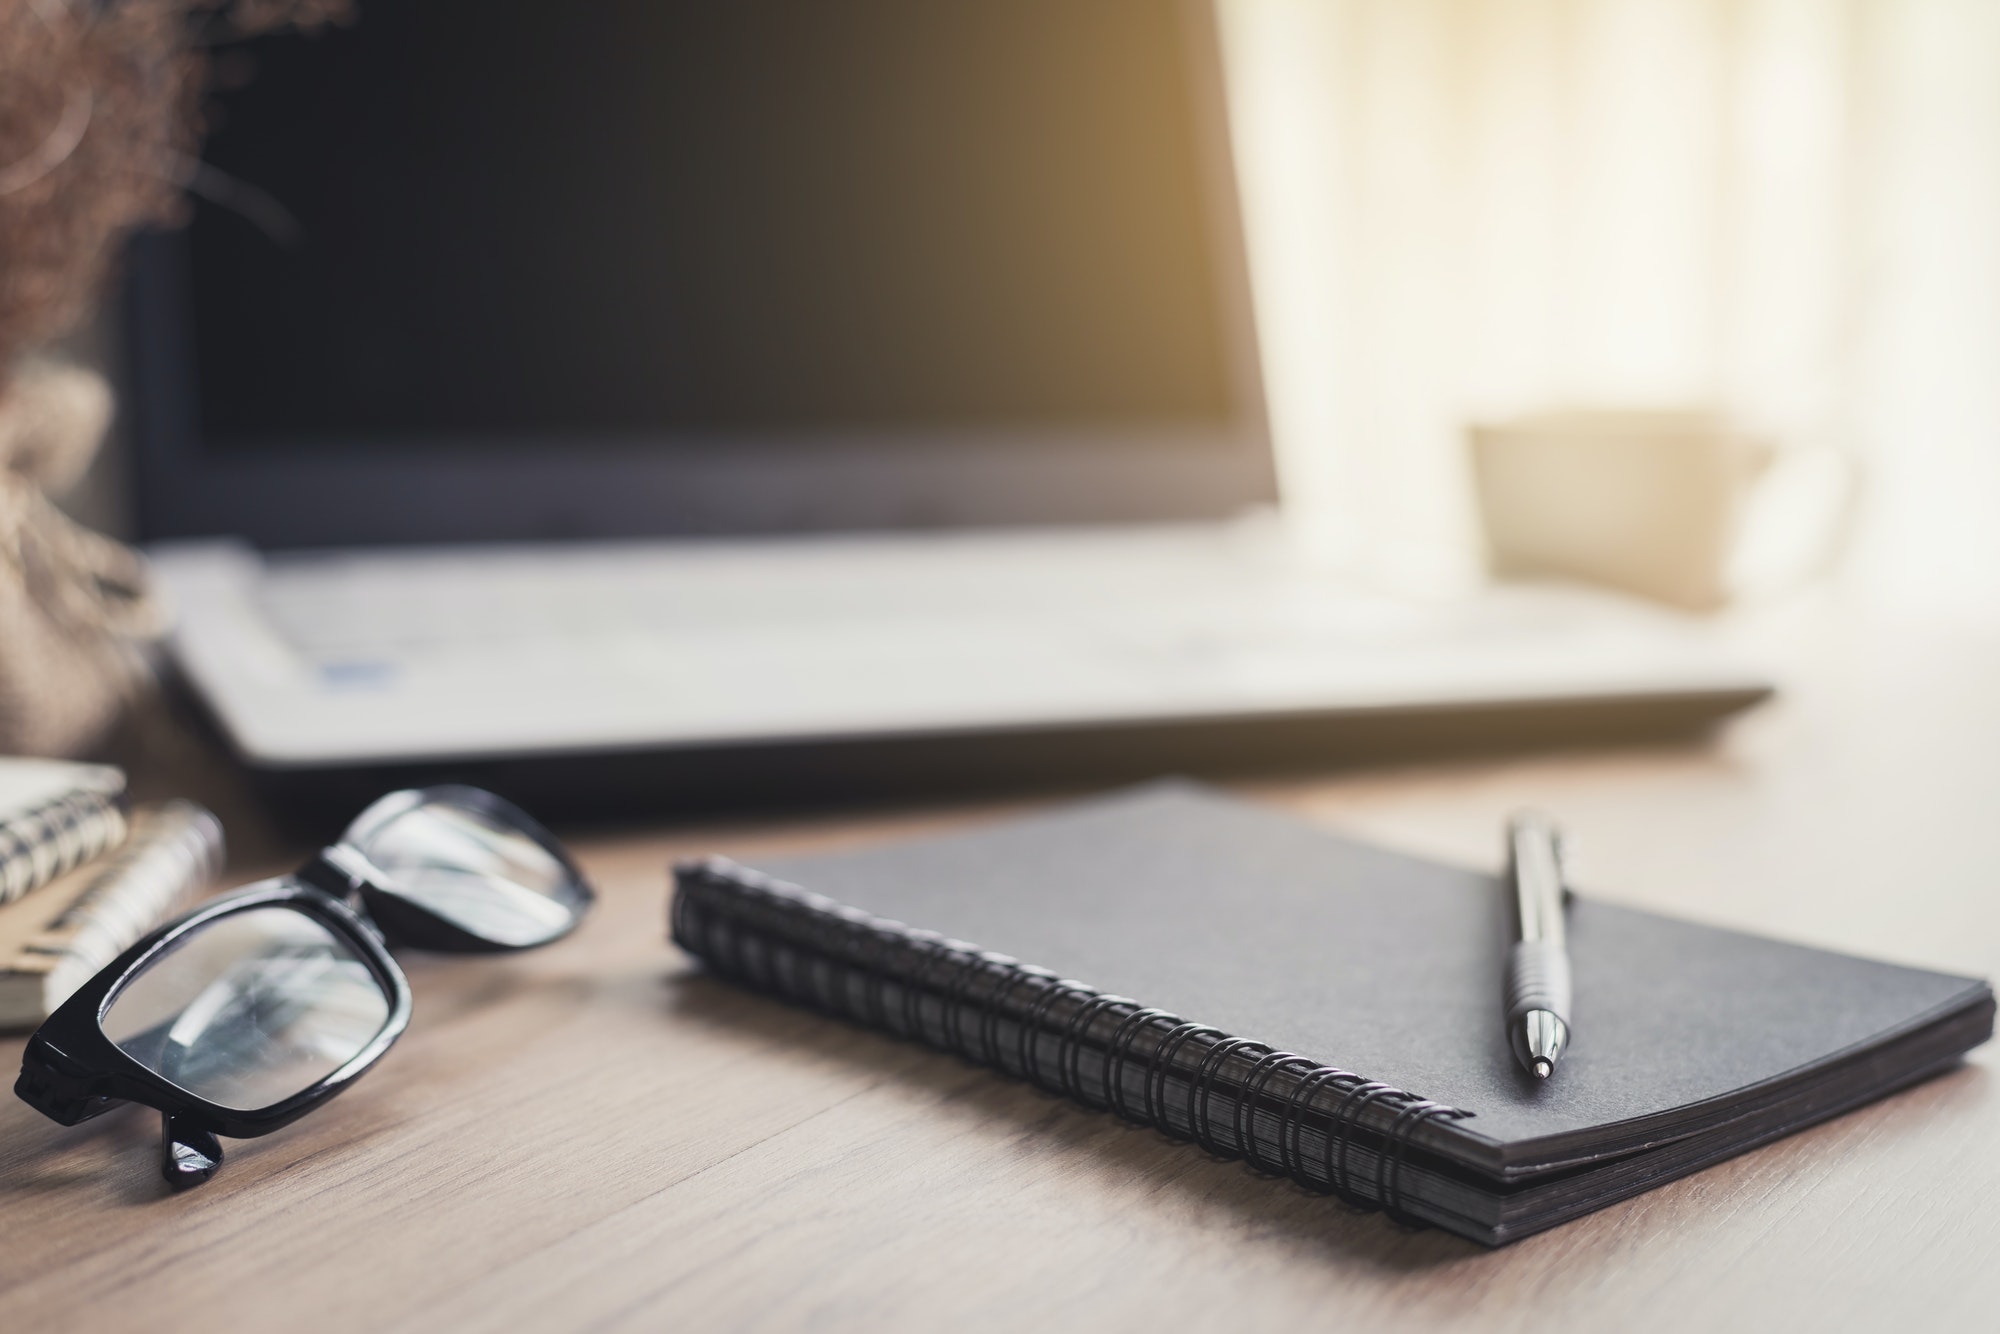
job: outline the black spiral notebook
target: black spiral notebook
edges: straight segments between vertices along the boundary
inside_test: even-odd
[[[716,859],[677,867],[673,938],[719,976],[936,1046],[1321,1191],[1493,1245],[1516,1239],[1684,1175],[1946,1069],[1992,1034],[1995,998],[1987,983],[1694,924],[1575,896],[1568,921],[1577,1029],[1556,1077],[1539,1083],[1518,1068],[1503,1030],[1499,999],[1512,900],[1497,877],[1374,848],[1191,784],[1168,782],[998,826],[896,846],[747,868]]]

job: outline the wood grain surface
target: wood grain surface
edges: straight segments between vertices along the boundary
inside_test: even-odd
[[[1501,1251],[1391,1225],[961,1063],[711,983],[663,940],[666,861],[713,850],[745,859],[906,835],[1011,813],[1022,802],[594,835],[576,843],[603,901],[582,932],[553,948],[506,960],[406,958],[417,1002],[408,1036],[352,1091],[291,1129],[234,1144],[214,1183],[174,1198],[156,1177],[157,1117],[134,1109],[66,1130],[0,1098],[0,1306],[10,1330],[1301,1329],[1656,1330],[2000,1327],[2000,1110],[1990,1053],[1907,1093]],[[1500,819],[1524,803],[1554,811],[1578,836],[1578,883],[1609,898],[1835,947],[1987,976],[2000,973],[2000,635],[1821,609],[1763,635],[1796,669],[1785,697],[1704,744],[1267,779],[1240,789],[1355,834],[1470,863],[1498,865]],[[198,787],[181,758],[146,776],[152,787]],[[253,830],[237,840],[261,864],[286,850]],[[6,1039],[0,1057],[12,1070],[22,1042]]]

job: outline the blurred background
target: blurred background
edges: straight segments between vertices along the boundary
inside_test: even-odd
[[[1976,613],[1995,605],[2000,553],[2000,293],[2000,13],[1978,0],[1223,0],[1220,10],[1271,412],[1288,507],[1318,553],[1414,581],[1466,579],[1479,557],[1478,517],[1463,444],[1466,423],[1565,403],[1720,404],[1782,439],[1840,450],[1866,468],[1850,548],[1858,581],[1895,599]],[[100,527],[132,532],[131,471],[114,447],[68,504]]]
[[[1089,753],[1156,731],[1106,776],[1268,757],[1394,755],[1402,735],[1354,730],[1406,718],[1428,748],[1489,738],[1541,745],[1704,727],[1784,683],[1753,651],[1777,608],[1830,601],[1985,626],[2000,599],[2000,9],[1979,0],[1097,0],[940,11],[909,3],[630,6],[557,19],[519,7],[0,0],[0,336],[14,386],[0,406],[21,578],[0,608],[45,648],[0,650],[0,749],[81,753],[101,739],[157,639],[241,759],[269,772],[363,767],[366,784],[508,757],[669,749],[757,774],[804,761],[781,744],[1074,734]],[[32,509],[45,490],[83,527],[152,546],[172,598],[153,596],[123,551]],[[353,553],[445,543],[539,543],[496,564]],[[938,545],[786,545],[801,533],[958,534]],[[947,747],[912,771],[932,775],[994,760]],[[465,672],[500,660],[527,665],[504,687]],[[1054,752],[1004,772],[1078,772]],[[49,701],[87,679],[87,704]],[[1247,728],[1226,757],[1211,733]]]
[[[1478,549],[1463,442],[1464,423],[1565,403],[1716,403],[1787,442],[1842,451],[1861,474],[1849,556],[1855,581],[1897,602],[1983,615],[1995,606],[2000,554],[2000,243],[2000,10],[1970,0],[1231,0],[1223,7],[1259,305],[1287,495],[1322,544],[1345,559],[1394,561],[1404,578],[1463,578]]]

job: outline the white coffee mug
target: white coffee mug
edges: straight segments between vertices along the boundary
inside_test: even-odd
[[[1773,440],[1739,428],[1720,412],[1704,409],[1571,409],[1472,428],[1473,471],[1491,571],[1501,577],[1568,577],[1599,583],[1692,610],[1713,610],[1744,594],[1769,592],[1798,583],[1829,562],[1843,533],[1855,478],[1845,456],[1823,448],[1781,449]]]

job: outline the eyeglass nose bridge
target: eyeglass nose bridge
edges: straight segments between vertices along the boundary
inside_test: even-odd
[[[323,848],[295,873],[297,879],[338,899],[350,908],[358,906],[363,889],[380,881],[381,873],[363,854],[350,845],[342,843]]]

